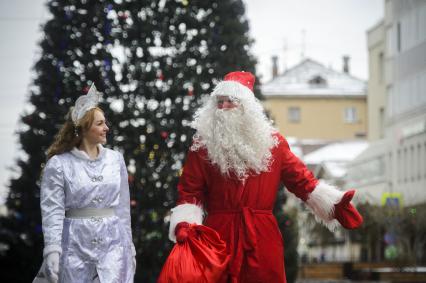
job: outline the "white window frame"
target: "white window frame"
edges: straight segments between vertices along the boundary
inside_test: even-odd
[[[345,107],[344,112],[344,122],[350,124],[357,123],[358,121],[357,108],[355,107]]]
[[[294,106],[290,106],[292,107],[288,107],[288,121],[291,123],[299,123],[301,120],[301,112],[300,107]]]

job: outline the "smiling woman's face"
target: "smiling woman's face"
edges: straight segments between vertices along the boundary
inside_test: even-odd
[[[106,126],[106,121],[104,115],[101,111],[97,110],[96,110],[94,114],[94,119],[92,124],[90,128],[83,134],[83,138],[87,140],[89,143],[94,144],[105,144],[106,142],[106,133],[107,133],[109,129],[107,125]]]

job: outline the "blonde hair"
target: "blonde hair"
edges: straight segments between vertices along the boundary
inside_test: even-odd
[[[84,116],[79,120],[77,125],[75,125],[71,118],[71,109],[67,115],[66,121],[57,134],[54,141],[50,146],[47,151],[47,159],[49,159],[55,155],[70,151],[75,147],[77,147],[81,144],[82,138],[83,133],[89,130],[94,121],[95,113],[96,109],[104,114],[103,110],[98,107],[95,107],[86,112]]]

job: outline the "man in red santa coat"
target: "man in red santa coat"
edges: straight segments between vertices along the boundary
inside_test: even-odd
[[[272,212],[281,181],[287,189],[307,204],[318,220],[332,230],[340,224],[347,229],[357,228],[363,221],[361,216],[350,202],[355,191],[343,192],[327,184],[317,180],[301,161],[290,151],[288,143],[283,136],[279,134],[265,115],[262,106],[253,94],[254,76],[248,72],[233,72],[226,75],[223,81],[219,83],[202,107],[196,112],[192,126],[196,131],[179,181],[177,206],[172,209],[169,237],[172,241],[184,242],[189,224],[193,223],[205,225],[217,231],[226,244],[230,259],[229,267],[221,282],[250,282],[279,283],[286,282],[285,275],[282,237]]]

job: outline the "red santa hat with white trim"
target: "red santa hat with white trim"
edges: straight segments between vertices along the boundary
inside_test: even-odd
[[[236,72],[231,72],[224,76],[224,80],[218,83],[215,88],[211,94],[213,96],[227,96],[239,99],[241,101],[249,99],[250,100],[255,98],[253,91],[254,84],[255,82],[255,78],[253,74],[249,72],[239,71],[234,71]]]

